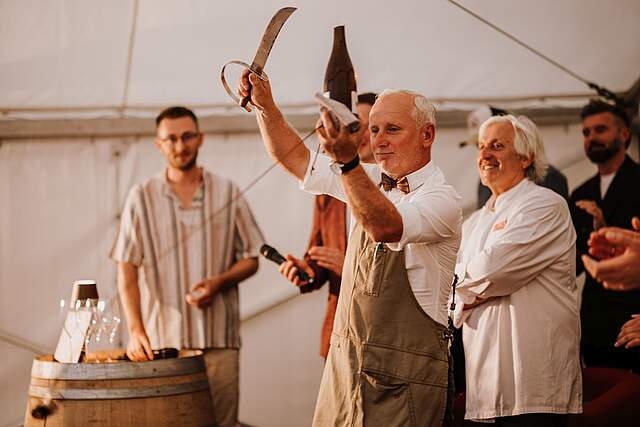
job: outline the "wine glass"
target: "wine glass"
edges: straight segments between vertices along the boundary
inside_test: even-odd
[[[99,309],[101,318],[102,330],[104,334],[103,342],[106,338],[108,350],[113,350],[119,328],[121,321],[119,309],[119,304],[117,298],[107,301],[100,301]],[[111,358],[111,351],[108,351],[108,361],[113,361]]]
[[[90,313],[90,318],[88,328],[83,332],[82,341],[86,361],[89,362],[90,346],[92,341],[99,329],[99,320],[97,312],[96,302],[92,299],[88,298],[83,300],[76,300],[75,305],[77,313],[86,312]],[[82,316],[75,316],[77,329],[80,329],[81,325],[80,324]],[[96,356],[94,362],[99,362]]]

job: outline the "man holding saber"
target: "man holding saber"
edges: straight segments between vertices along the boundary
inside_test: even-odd
[[[237,88],[238,96],[251,96],[266,149],[287,171],[301,181],[302,189],[317,194],[326,193],[347,202],[356,221],[351,233],[342,275],[342,282],[331,345],[320,389],[314,419],[315,426],[357,425],[441,425],[447,399],[448,373],[448,354],[447,303],[460,236],[461,213],[459,196],[446,182],[441,171],[431,160],[431,147],[435,138],[435,109],[424,96],[408,91],[384,91],[372,107],[369,124],[372,151],[378,165],[361,165],[357,153],[364,128],[351,134],[345,126],[335,127],[327,111],[322,112],[322,128],[317,132],[329,157],[321,156],[313,166],[310,154],[297,134],[289,125],[273,100],[269,83],[246,70]]]

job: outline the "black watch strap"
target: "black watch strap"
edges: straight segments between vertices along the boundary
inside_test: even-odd
[[[342,165],[340,169],[341,169],[342,174],[344,174],[350,171],[359,165],[360,161],[359,157],[360,156],[356,155],[353,160],[350,161]]]

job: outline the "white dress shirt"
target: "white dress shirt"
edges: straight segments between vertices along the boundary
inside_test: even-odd
[[[565,199],[549,190],[524,179],[520,183],[476,211],[463,225],[461,246],[456,271],[461,282],[456,291],[457,303],[454,318],[456,326],[464,323],[463,336],[466,364],[466,419],[486,419],[530,413],[580,413],[582,406],[582,386],[579,354],[580,326],[577,288],[575,281],[575,233]],[[477,297],[492,299],[474,308],[464,310],[464,305],[477,301]]]
[[[403,231],[401,239],[397,242],[386,244],[390,249],[398,251],[404,249],[408,279],[415,297],[422,308],[431,318],[443,325],[448,325],[448,312],[447,305],[450,294],[456,256],[460,241],[460,230],[462,219],[460,203],[460,197],[446,181],[440,169],[432,161],[420,169],[407,175],[410,191],[407,195],[396,188],[383,193],[392,202],[402,217]],[[312,171],[312,161],[300,186],[303,190],[316,194],[329,194],[347,203],[348,201],[340,178],[329,169],[330,159],[320,155]],[[377,165],[365,164],[363,166],[375,184],[381,183],[381,172]],[[350,224],[355,225],[353,217]]]
[[[612,173],[604,175],[600,175],[600,189],[601,199],[604,199],[608,190],[608,189],[614,178],[616,174],[615,172]]]

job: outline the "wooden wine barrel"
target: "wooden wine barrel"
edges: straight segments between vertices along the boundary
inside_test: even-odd
[[[51,427],[60,426],[206,426],[214,425],[213,410],[202,352],[197,350],[182,350],[178,358],[139,362],[120,361],[111,363],[87,363],[69,364],[56,362],[51,355],[36,357],[33,363],[24,427],[41,426]]]

